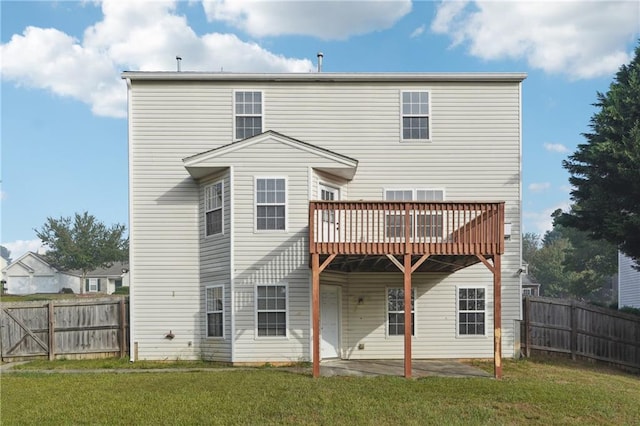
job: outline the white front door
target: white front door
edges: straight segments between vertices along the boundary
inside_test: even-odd
[[[340,227],[338,218],[336,212],[332,211],[324,211],[322,214],[322,236],[317,240],[324,242],[331,242],[340,241],[339,236],[339,231]],[[319,188],[320,198],[323,201],[340,201],[340,189],[329,186],[320,184]]]
[[[324,285],[320,287],[320,327],[321,341],[320,345],[321,353],[321,359],[332,358],[340,358],[340,289],[341,288],[337,286]]]

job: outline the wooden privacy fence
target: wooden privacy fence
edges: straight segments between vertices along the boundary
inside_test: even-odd
[[[3,362],[33,357],[53,359],[57,357],[90,358],[108,356],[125,356],[128,352],[128,326],[129,308],[128,297],[95,299],[83,301],[75,300],[56,300],[37,302],[1,302],[0,331],[0,347]]]
[[[581,357],[607,362],[640,370],[640,317],[575,301],[540,297],[526,297],[524,303],[524,316],[521,333],[521,345],[525,355],[530,357],[531,351],[542,351],[568,354],[574,359]]]

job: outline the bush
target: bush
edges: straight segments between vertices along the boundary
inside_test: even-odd
[[[640,316],[640,308],[636,308],[628,306],[625,306],[621,308],[618,310],[621,312],[637,315]]]
[[[129,287],[127,286],[123,286],[121,287],[116,289],[113,293],[113,294],[118,295],[129,295]]]
[[[61,294],[74,294],[74,293],[73,289],[69,288],[63,288],[58,292]]]

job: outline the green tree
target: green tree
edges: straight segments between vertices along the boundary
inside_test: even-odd
[[[604,239],[618,246],[620,250],[634,259],[640,268],[640,44],[636,47],[634,59],[628,64],[621,67],[606,94],[598,93],[595,105],[599,110],[592,116],[590,124],[591,132],[584,134],[587,143],[578,145],[577,151],[562,163],[570,174],[569,182],[575,187],[571,193],[573,203],[572,211],[559,217],[558,221],[561,225],[585,231],[594,239]]]
[[[74,218],[70,217],[56,219],[49,217],[40,230],[35,229],[36,234],[49,249],[45,255],[47,261],[57,268],[64,270],[77,270],[81,272],[84,284],[87,273],[99,267],[108,267],[118,261],[124,261],[128,259],[128,239],[124,238],[125,226],[121,224],[116,224],[108,227],[87,212],[82,214],[76,213]]]
[[[522,251],[522,255],[523,261],[527,263],[531,263],[535,254],[540,247],[540,240],[539,235],[534,233],[529,232],[522,235],[522,244],[523,246]]]
[[[529,270],[531,275],[541,286],[542,291],[545,296],[556,297],[564,297],[570,295],[570,283],[574,277],[573,273],[565,271],[564,263],[567,249],[571,246],[569,242],[566,238],[558,238],[536,251],[529,266]]]
[[[0,245],[0,257],[4,258],[7,262],[9,264],[12,262],[11,253],[9,249],[8,249],[4,246]]]

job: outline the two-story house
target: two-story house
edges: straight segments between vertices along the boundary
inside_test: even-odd
[[[130,187],[131,343],[133,359],[207,359],[242,364],[312,362],[317,377],[321,359],[405,359],[405,375],[411,376],[411,358],[494,358],[498,377],[503,356],[514,356],[515,322],[521,315],[521,85],[526,76],[519,73],[473,74],[353,74],[347,73],[255,74],[180,72],[123,72],[128,88]]]

